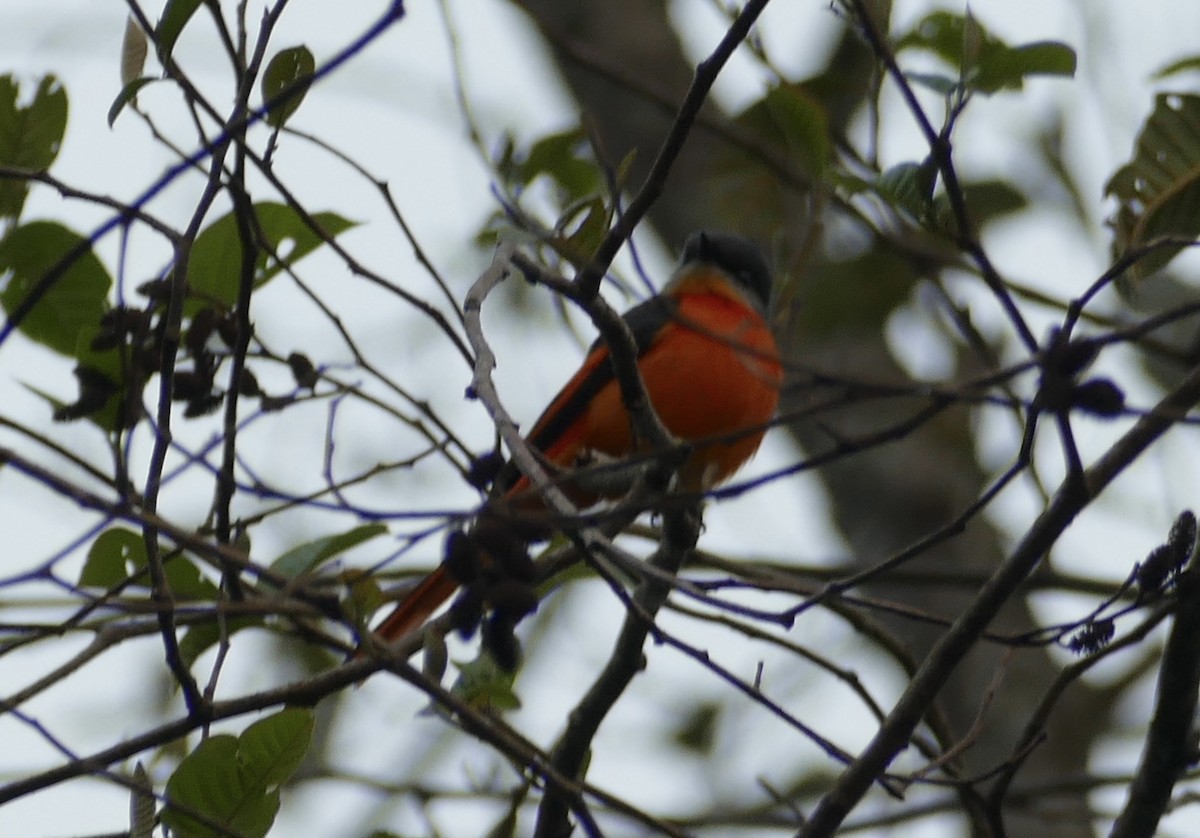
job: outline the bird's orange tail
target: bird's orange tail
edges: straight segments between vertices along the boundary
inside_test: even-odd
[[[437,609],[456,592],[460,585],[447,571],[444,566],[440,566],[427,576],[404,598],[381,624],[372,631],[381,639],[389,643],[422,626]]]

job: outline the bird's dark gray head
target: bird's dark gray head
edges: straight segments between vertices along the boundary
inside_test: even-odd
[[[753,243],[739,236],[723,232],[701,231],[690,236],[684,246],[681,256],[681,267],[693,262],[702,262],[714,265],[726,273],[765,311],[769,305],[772,287],[771,273],[761,251]]]

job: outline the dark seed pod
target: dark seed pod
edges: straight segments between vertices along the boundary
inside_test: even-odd
[[[238,383],[238,391],[240,395],[254,397],[262,395],[262,391],[258,383],[256,378],[250,369],[243,367],[241,371]]]
[[[96,351],[104,351],[122,345],[137,323],[137,317],[138,313],[126,307],[119,306],[104,312],[99,321],[99,329],[91,341],[91,348]]]
[[[1074,405],[1080,409],[1097,416],[1109,418],[1119,415],[1125,406],[1124,392],[1108,378],[1093,378],[1074,387],[1073,396]]]
[[[526,547],[520,542],[515,542],[521,544],[521,548],[506,552],[497,551],[490,553],[494,559],[499,575],[528,585],[537,581],[537,569]]]
[[[485,490],[494,480],[504,464],[504,460],[499,451],[494,451],[473,459],[466,475],[468,481],[475,489]]]
[[[197,400],[211,393],[212,381],[204,381],[203,377],[192,371],[186,370],[177,370],[173,378],[171,396],[173,401],[192,401]]]
[[[187,331],[187,337],[186,342],[189,349],[195,356],[204,352],[209,339],[213,333],[218,319],[218,313],[212,306],[203,308],[196,312]]]
[[[264,395],[260,398],[259,407],[265,413],[277,412],[287,407],[293,403],[293,398],[289,396],[276,396]]]
[[[1174,560],[1171,549],[1166,545],[1160,545],[1152,550],[1144,561],[1137,567],[1135,575],[1137,583],[1143,594],[1154,593],[1160,591],[1173,570]]]
[[[1191,557],[1196,547],[1197,533],[1197,520],[1192,510],[1184,510],[1178,516],[1172,526],[1168,539],[1168,545],[1172,551],[1176,569],[1182,567]]]
[[[532,583],[536,578],[536,570],[529,555],[527,543],[516,535],[507,523],[496,517],[484,515],[480,519],[470,534],[482,551],[494,561],[500,575]]]
[[[121,332],[114,331],[103,330],[96,333],[90,344],[90,348],[94,351],[100,352],[116,348],[122,344],[124,336]]]
[[[226,311],[223,315],[216,320],[215,326],[217,333],[225,345],[230,349],[236,349],[238,345],[238,340],[239,336],[238,331],[238,319],[232,311]]]
[[[501,668],[509,672],[515,671],[521,659],[521,647],[513,631],[514,625],[511,620],[501,613],[497,613],[483,623],[481,636],[483,647]]]
[[[518,512],[507,518],[506,523],[513,535],[528,544],[549,539],[553,536],[555,529],[547,523],[545,517],[534,514]]]
[[[314,389],[318,381],[318,373],[308,357],[298,352],[293,352],[287,358],[287,362],[298,388]]]
[[[79,396],[76,402],[61,407],[55,410],[52,417],[57,422],[65,422],[78,420],[98,412],[106,406],[109,400],[120,388],[103,372],[90,367],[77,366],[74,371],[79,387]]]
[[[143,283],[136,288],[137,293],[157,301],[165,301],[170,299],[171,291],[171,283],[169,279],[155,279]]]
[[[1087,339],[1078,339],[1053,349],[1048,359],[1054,373],[1065,378],[1073,378],[1085,370],[1094,360],[1099,352],[1100,346],[1096,341]]]
[[[469,639],[474,633],[480,622],[483,612],[483,597],[480,591],[474,586],[469,586],[464,588],[452,603],[448,611],[451,625],[457,631],[464,640]]]
[[[478,578],[480,570],[479,552],[476,544],[472,539],[461,531],[456,530],[449,533],[446,539],[444,547],[443,564],[450,575],[462,585],[469,585]]]
[[[1114,635],[1115,629],[1113,622],[1107,619],[1086,623],[1071,639],[1068,645],[1071,651],[1080,654],[1088,654],[1096,652],[1108,645]]]
[[[161,346],[156,342],[149,342],[144,345],[134,347],[130,359],[131,366],[144,377],[148,377],[152,373],[158,371],[160,367],[160,359]]]
[[[214,412],[222,405],[224,395],[223,392],[216,392],[202,395],[193,400],[189,401],[184,411],[184,416],[188,418],[197,418]]]
[[[523,618],[537,610],[539,600],[536,590],[530,585],[509,579],[499,581],[488,589],[487,598],[495,612],[507,615],[515,625]]]

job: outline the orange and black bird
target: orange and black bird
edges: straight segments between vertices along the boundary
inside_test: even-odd
[[[624,316],[637,348],[637,365],[654,410],[672,435],[692,447],[678,471],[676,486],[682,492],[703,492],[725,481],[754,454],[776,409],[783,372],[777,347],[766,318],[772,283],[771,274],[759,250],[745,239],[725,233],[699,232],[688,238],[677,270],[661,293],[630,309]],[[606,492],[593,481],[570,483],[569,472],[591,462],[611,463],[640,453],[605,344],[597,339],[578,370],[546,408],[525,439],[551,472],[568,476],[562,487],[577,503],[588,504]],[[418,628],[466,581],[447,548],[447,560],[414,588],[374,632],[388,643]],[[495,495],[501,503],[527,512],[546,511],[537,489],[510,464],[497,478]]]

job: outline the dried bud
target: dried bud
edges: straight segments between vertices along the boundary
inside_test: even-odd
[[[314,389],[318,381],[317,371],[308,357],[298,352],[293,352],[287,358],[287,363],[299,388]]]
[[[1115,628],[1113,622],[1107,618],[1085,624],[1071,639],[1068,645],[1071,651],[1077,654],[1089,654],[1100,650],[1110,642],[1114,634]]]
[[[1197,533],[1197,520],[1192,510],[1184,510],[1178,515],[1171,528],[1167,543],[1173,554],[1174,565],[1177,569],[1183,566],[1191,557],[1196,547]]]
[[[1136,568],[1135,575],[1138,586],[1143,594],[1155,593],[1160,591],[1175,568],[1175,558],[1169,546],[1161,545],[1152,550],[1144,561]]]
[[[249,368],[243,367],[240,374],[238,384],[238,393],[243,396],[254,397],[262,395],[262,391],[258,383],[256,378]]]
[[[74,421],[91,415],[103,409],[114,394],[119,391],[119,386],[104,373],[91,367],[80,365],[73,370],[79,385],[79,396],[75,403],[62,406],[55,410],[52,416],[55,422]]]
[[[1094,378],[1080,384],[1074,388],[1073,395],[1074,406],[1100,417],[1109,418],[1119,415],[1124,408],[1124,393],[1117,385],[1107,378]]]
[[[171,284],[170,279],[154,279],[143,283],[136,288],[137,293],[147,297],[152,300],[157,301],[164,301],[169,300],[171,292]]]
[[[147,312],[125,306],[117,306],[108,310],[100,317],[98,330],[91,343],[91,349],[98,351],[112,349],[124,343],[128,336],[143,337],[149,325],[149,316]]]
[[[475,488],[481,490],[485,489],[490,485],[504,465],[504,460],[499,451],[494,451],[473,459],[466,475],[468,482]]]

